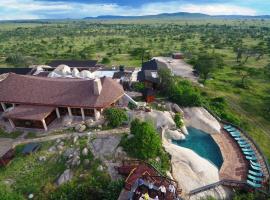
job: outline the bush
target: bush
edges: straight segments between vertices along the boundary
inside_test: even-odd
[[[101,62],[103,64],[109,64],[111,62],[109,58],[108,57],[104,57]]]
[[[208,99],[208,103],[207,107],[222,119],[226,121],[230,122],[236,125],[240,125],[241,122],[240,119],[233,114],[229,111],[228,110],[228,106],[224,98],[222,97],[216,97],[218,98]]]
[[[161,69],[163,70],[159,70],[159,77],[161,78],[161,82],[160,87],[164,96],[169,97],[170,100],[176,103],[180,106],[201,106],[202,104],[202,100],[201,95],[198,89],[192,85],[189,81],[180,79],[179,77],[175,77],[171,75],[170,71],[166,69]]]
[[[145,88],[144,83],[138,82],[137,82],[132,85],[132,86],[135,91],[139,92],[143,92],[143,91]]]
[[[3,200],[24,200],[24,197],[23,196],[11,191],[7,188],[8,187],[4,185],[0,185],[0,199]]]
[[[142,122],[137,119],[133,120],[135,121],[132,121],[130,130],[133,137],[130,138],[124,137],[122,142],[121,143],[127,153],[133,157],[145,160],[152,158],[156,158],[160,153],[162,149],[161,140],[158,134],[152,124],[148,122]]]
[[[119,126],[123,124],[123,122],[127,121],[128,119],[128,117],[126,113],[123,109],[115,108],[109,108],[105,110],[104,114],[106,119],[109,123],[109,127],[110,126],[114,128]]]
[[[183,126],[182,115],[180,113],[176,113],[174,117],[174,121],[176,125],[177,128],[181,128]]]

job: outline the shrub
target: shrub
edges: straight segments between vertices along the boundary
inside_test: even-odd
[[[108,57],[104,57],[101,62],[103,64],[109,64],[111,62],[109,58]]]
[[[3,200],[24,200],[24,197],[23,196],[11,191],[7,188],[8,187],[4,185],[0,185],[0,199]]]
[[[114,128],[119,126],[123,124],[123,122],[128,120],[128,117],[126,113],[123,109],[115,108],[109,108],[105,110],[104,114],[106,119],[109,123],[109,127],[110,126]]]
[[[130,138],[124,137],[122,142],[121,143],[124,148],[128,153],[130,155],[133,157],[138,158],[144,160],[146,160],[150,158],[155,158],[159,156],[160,152],[162,149],[161,140],[158,134],[152,124],[148,122],[142,122],[137,119],[133,120],[135,121],[132,121],[130,130],[133,137]]]
[[[182,115],[180,113],[176,113],[174,117],[174,121],[176,125],[177,128],[181,128],[183,126]]]
[[[143,92],[144,88],[145,88],[144,83],[138,82],[137,82],[132,85],[132,86],[135,91],[139,92]]]
[[[181,106],[201,106],[202,104],[202,100],[201,95],[198,89],[192,85],[189,81],[180,79],[179,77],[175,77],[171,75],[170,71],[166,69],[161,69],[163,70],[159,70],[159,77],[161,78],[161,82],[160,87],[162,91],[164,96],[169,97],[170,100],[176,103]]]

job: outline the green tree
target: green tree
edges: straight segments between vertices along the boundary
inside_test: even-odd
[[[104,113],[106,119],[109,123],[109,127],[110,126],[114,128],[119,126],[123,124],[123,122],[128,120],[128,117],[126,113],[123,109],[117,108],[109,108],[105,110]]]
[[[160,153],[162,151],[162,147],[161,140],[158,134],[152,124],[148,122],[141,122],[140,120],[136,119],[132,121],[130,130],[133,137],[127,139],[122,143],[124,148],[127,153],[133,157],[145,160],[152,158],[156,158]]]
[[[194,69],[195,69],[199,72],[200,76],[203,80],[203,82],[205,82],[211,73],[216,69],[223,66],[224,64],[223,60],[218,54],[214,54],[202,53],[201,55],[200,53],[195,61],[195,64]]]
[[[103,64],[109,64],[111,62],[109,58],[108,57],[104,57],[101,62]]]

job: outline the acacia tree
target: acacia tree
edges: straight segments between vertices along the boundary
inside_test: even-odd
[[[205,82],[209,76],[215,69],[223,66],[224,64],[223,60],[218,54],[214,54],[202,53],[203,54],[199,54],[197,58],[194,62],[195,64],[194,69],[195,69],[199,72],[201,79],[202,77],[203,82]]]

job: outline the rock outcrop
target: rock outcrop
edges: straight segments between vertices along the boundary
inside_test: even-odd
[[[185,108],[183,109],[184,113],[184,117],[185,125],[187,126],[191,126],[197,129],[199,129],[207,133],[212,134],[216,134],[221,132],[221,127],[219,122],[205,109],[201,107],[193,107],[189,108]]]
[[[170,139],[175,140],[181,140],[185,139],[185,135],[181,132],[178,130],[171,130],[167,129],[165,133],[167,135],[165,135],[167,139],[172,140]]]
[[[214,183],[219,181],[219,173],[217,167],[212,164],[207,160],[201,157],[190,149],[184,148],[173,144],[168,141],[163,136],[163,145],[165,149],[171,156],[172,174],[174,178],[182,189],[184,194],[188,194],[192,190],[209,184]],[[191,199],[199,199],[204,198],[208,196],[212,196],[218,199],[227,199],[231,193],[225,188],[221,186],[217,188],[219,189],[208,191],[209,192],[204,192],[192,197]]]
[[[166,111],[162,112],[163,111],[152,110],[151,112],[137,111],[130,111],[129,116],[130,116],[130,120],[137,118],[143,121],[151,121],[156,127],[157,128],[163,127],[167,127],[170,129],[175,129],[176,127],[175,123],[170,112]]]

